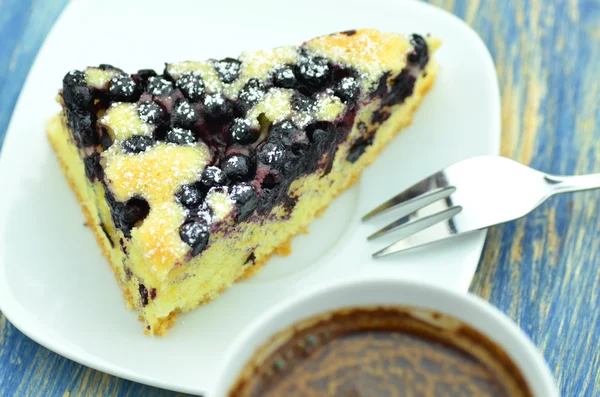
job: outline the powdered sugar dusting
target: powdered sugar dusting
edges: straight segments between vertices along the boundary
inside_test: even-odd
[[[172,63],[167,65],[167,72],[177,81],[183,74],[191,72],[200,76],[204,83],[206,91],[210,93],[216,93],[222,91],[223,86],[216,71],[212,66],[211,62],[207,61],[202,62],[184,61],[185,62]]]
[[[108,83],[119,71],[112,69],[107,69],[93,68],[89,67],[85,69],[86,80],[88,85],[99,89],[103,89],[107,87]]]
[[[254,127],[258,127],[259,125],[258,119],[259,115],[263,114],[272,122],[280,122],[290,117],[292,113],[291,104],[292,90],[274,88],[269,91],[262,101],[253,107],[248,113],[248,118]]]
[[[343,33],[318,37],[305,44],[306,48],[317,55],[326,57],[338,63],[351,66],[363,73],[368,81],[372,82],[379,78],[383,72],[389,71],[398,72],[406,65],[406,53],[411,47],[410,43],[404,36],[394,33],[383,33],[373,29],[363,29],[350,36]]]
[[[221,187],[219,188],[211,188],[206,197],[206,202],[211,209],[214,215],[212,221],[217,222],[225,218],[233,209],[234,203],[229,196],[227,187]]]
[[[141,242],[142,246],[144,259],[149,263],[154,274],[163,280],[171,269],[178,261],[182,263],[189,248],[181,239],[179,235],[179,225],[181,225],[185,217],[185,212],[179,205],[174,202],[165,202],[152,207],[148,216],[140,227],[132,231],[132,237]]]
[[[115,140],[123,140],[134,135],[149,135],[152,131],[152,126],[146,123],[139,117],[136,105],[131,103],[118,103],[118,102],[111,105],[111,106],[100,120],[100,124],[106,126]]]
[[[183,185],[195,181],[206,165],[210,156],[208,148],[202,144],[194,146],[179,146],[168,144],[158,144],[142,153],[131,156],[121,154],[118,145],[113,145],[103,155],[106,159],[106,167],[105,171],[107,179],[111,181],[111,189],[118,200],[124,201],[137,195],[147,198],[152,208],[153,203],[158,203],[172,200],[176,191]]]

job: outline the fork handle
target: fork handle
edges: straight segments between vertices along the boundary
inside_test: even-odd
[[[600,189],[600,173],[572,176],[567,176],[545,175],[546,182],[551,186],[551,194],[559,194],[573,192],[596,189]]]

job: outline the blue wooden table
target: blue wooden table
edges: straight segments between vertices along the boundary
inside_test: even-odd
[[[502,154],[545,171],[560,174],[600,172],[600,1],[582,0],[527,1],[433,0],[431,2],[454,13],[471,25],[484,39],[495,60],[502,93]],[[556,377],[564,396],[600,396],[600,208],[600,191],[554,198],[525,219],[491,230],[477,274],[471,288],[472,292],[489,300],[516,321],[541,349]],[[117,378],[89,369],[57,355],[33,342],[18,331],[0,314],[0,395],[93,396],[169,396],[177,394]],[[4,135],[21,87],[45,35],[65,5],[67,0],[0,0],[0,143]]]

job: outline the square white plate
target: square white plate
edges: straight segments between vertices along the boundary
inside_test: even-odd
[[[379,274],[423,280],[466,291],[478,263],[486,233],[482,232],[426,249],[375,261],[369,255],[384,243],[367,243],[365,238],[377,226],[360,224],[360,215],[420,179],[457,160],[476,155],[499,153],[500,121],[498,85],[491,57],[480,38],[459,19],[434,7],[411,1],[368,1],[325,2],[321,0],[303,0],[288,6],[278,0],[213,2],[209,5],[191,0],[135,0],[73,1],[59,18],[36,59],[17,104],[0,157],[0,309],[19,330],[46,347],[83,364],[128,379],[185,392],[210,394],[216,382],[218,364],[241,330],[278,301],[316,283],[364,274]],[[45,138],[44,123],[59,109],[53,100],[67,70],[108,62],[131,72],[147,66],[162,70],[164,61],[234,56],[244,50],[299,43],[316,35],[361,27],[373,27],[388,31],[430,33],[444,41],[436,56],[441,68],[437,81],[415,117],[414,124],[400,135],[366,171],[358,184],[335,201],[325,215],[310,227],[310,234],[295,238],[291,257],[273,259],[257,277],[236,284],[215,301],[178,319],[178,323],[165,338],[145,337],[134,313],[126,311],[119,289],[89,230],[83,226],[84,218]]]

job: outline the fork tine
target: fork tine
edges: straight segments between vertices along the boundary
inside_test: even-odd
[[[377,258],[418,248],[427,245],[448,240],[455,237],[468,235],[473,233],[477,230],[472,230],[453,234],[446,232],[442,238],[438,233],[433,233],[433,235],[422,238],[417,241],[408,242],[407,240],[401,240],[391,245],[380,251],[372,255]],[[449,224],[445,228],[450,229],[453,227]],[[445,223],[449,223],[453,220],[449,219]]]
[[[399,242],[408,237],[441,222],[449,219],[460,213],[462,210],[462,206],[455,206],[445,210],[399,226],[395,229],[399,232],[399,241],[373,254],[375,258],[387,255],[396,252],[395,248],[396,248]]]
[[[426,194],[434,194],[448,188],[448,182],[443,172],[439,172],[419,182],[375,208],[361,218],[363,222],[379,214],[395,208],[399,204],[405,203],[408,204],[414,200]],[[405,214],[406,215],[419,209],[417,208]],[[441,196],[437,199],[430,202],[433,202],[445,197]]]
[[[381,235],[385,234],[389,231],[405,223],[404,218],[413,213],[435,202],[446,198],[456,191],[456,187],[446,187],[432,190],[419,196],[413,198],[394,206],[397,211],[398,220],[378,231],[367,238],[369,240]]]

